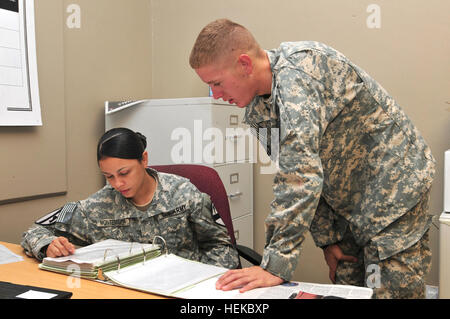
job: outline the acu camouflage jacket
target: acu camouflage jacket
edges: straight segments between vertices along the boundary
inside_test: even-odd
[[[279,48],[267,52],[271,65],[273,77],[271,97],[257,95],[247,107],[244,121],[260,133],[262,129],[267,129],[267,134],[257,134],[258,138],[274,161],[278,161],[278,170],[274,180],[272,209],[266,220],[266,243],[261,267],[288,281],[295,269],[306,230],[310,230],[316,245],[323,246],[338,242],[349,226],[359,246],[363,245],[417,204],[420,198],[431,186],[435,163],[430,150],[417,129],[390,95],[364,71],[334,49],[318,42],[290,42],[281,44]],[[419,218],[406,222],[411,226],[403,232],[392,233],[389,240],[379,239],[379,250],[381,259],[391,256],[401,248],[390,245],[399,236],[409,238],[411,242],[418,240],[430,225],[430,219],[425,214]]]

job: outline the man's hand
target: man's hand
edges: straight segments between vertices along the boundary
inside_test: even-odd
[[[344,255],[341,249],[338,245],[334,244],[335,245],[330,245],[323,250],[324,255],[326,262],[329,267],[329,277],[332,282],[335,283],[335,279],[336,269],[339,261],[357,262],[357,258],[353,256],[348,255]]]
[[[220,277],[216,283],[216,289],[223,290],[225,291],[235,289],[242,287],[239,291],[242,292],[248,291],[260,287],[266,287],[273,286],[281,284],[284,280],[270,273],[259,266],[255,266],[247,268],[232,270],[230,270]]]
[[[75,253],[75,249],[74,245],[70,243],[68,239],[64,237],[58,237],[51,242],[46,251],[46,256],[49,257],[54,257],[67,256]]]

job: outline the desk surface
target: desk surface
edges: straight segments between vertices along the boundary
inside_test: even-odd
[[[14,253],[23,257],[24,261],[0,265],[0,280],[17,284],[28,285],[59,290],[68,291],[73,292],[72,299],[161,299],[165,297],[157,295],[141,292],[134,290],[106,284],[86,279],[72,278],[66,275],[46,271],[38,268],[39,261],[26,255],[20,245],[13,244],[0,241],[0,244],[5,246]],[[74,279],[80,281],[74,283]]]

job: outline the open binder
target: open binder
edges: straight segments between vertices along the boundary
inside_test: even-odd
[[[45,257],[39,267],[41,269],[61,273],[81,278],[105,280],[104,274],[105,272],[122,268],[159,256],[161,253],[159,245],[136,243],[109,239],[77,249],[75,253],[69,256],[52,258],[53,257]]]
[[[133,243],[109,239],[76,250],[75,254],[69,256],[53,258],[45,257],[39,267],[41,269],[78,277],[106,282],[133,289],[168,296],[177,297],[183,292],[194,287],[202,282],[225,273],[228,269],[186,259],[172,254],[168,254],[166,248],[162,255],[160,245]],[[162,237],[156,236],[162,240],[165,248],[165,242]]]

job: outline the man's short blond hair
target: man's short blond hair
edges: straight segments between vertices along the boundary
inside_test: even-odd
[[[195,69],[217,62],[223,58],[228,57],[234,54],[242,54],[242,53],[258,55],[260,53],[261,49],[251,33],[243,26],[227,19],[219,19],[210,23],[203,28],[199,34],[195,42],[191,52],[189,62],[192,68]]]

